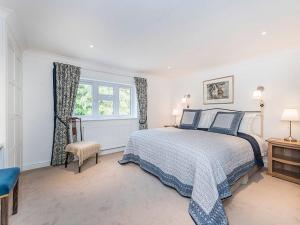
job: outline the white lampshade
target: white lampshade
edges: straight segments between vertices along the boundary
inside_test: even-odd
[[[281,120],[288,121],[299,121],[299,115],[297,109],[284,109],[281,119]]]
[[[261,99],[262,97],[262,91],[258,90],[255,90],[253,93],[253,99]]]
[[[173,109],[172,114],[174,116],[178,116],[179,114],[179,110],[177,109]]]

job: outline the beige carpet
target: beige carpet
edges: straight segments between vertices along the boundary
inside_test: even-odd
[[[188,207],[189,199],[182,197],[174,190],[165,186],[155,177],[143,171],[137,166],[133,164],[122,166],[116,162],[121,156],[120,153],[101,157],[99,165],[94,165],[94,159],[89,160],[83,167],[81,175],[77,173],[77,166],[72,163],[68,169],[61,167],[40,169],[25,173],[21,177],[19,214],[10,217],[12,225],[153,225],[190,225],[194,224],[188,213]],[[253,176],[249,184],[238,189],[234,196],[224,202],[230,225],[300,225],[300,186],[298,185],[267,176],[264,171]]]

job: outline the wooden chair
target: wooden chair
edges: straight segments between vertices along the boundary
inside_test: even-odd
[[[78,157],[79,167],[78,171],[80,174],[81,170],[81,167],[85,159],[86,159],[96,154],[96,165],[98,162],[98,154],[100,150],[100,144],[93,142],[89,142],[83,141],[82,127],[82,123],[81,118],[73,117],[71,118],[70,119],[70,126],[68,138],[68,144],[65,149],[66,153],[65,166],[65,168],[67,168],[69,155],[72,154]],[[77,125],[79,121],[79,136],[78,133],[78,129]],[[80,138],[80,141],[78,141],[78,138]]]
[[[1,225],[8,225],[9,217],[9,197],[11,192],[13,192],[13,208],[12,213],[13,215],[17,213],[18,209],[18,198],[19,180],[20,168],[9,168],[5,169],[0,169],[0,189],[1,209]]]

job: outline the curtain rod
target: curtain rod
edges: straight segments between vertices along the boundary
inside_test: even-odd
[[[133,78],[136,76],[131,76],[127,74],[116,73],[112,72],[105,71],[92,69],[84,67],[80,67],[81,69],[94,72],[104,73],[113,75],[123,77],[128,77]]]

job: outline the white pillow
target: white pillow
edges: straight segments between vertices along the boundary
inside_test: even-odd
[[[211,125],[216,115],[217,111],[209,110],[207,111],[202,111],[200,116],[200,120],[198,126],[198,128],[210,128]]]
[[[263,157],[267,155],[268,147],[268,145],[266,141],[263,141],[265,140],[257,135],[253,134],[250,135],[254,138],[255,138],[258,143],[260,147],[261,152],[261,156],[263,156]]]
[[[240,132],[248,134],[252,134],[253,132],[252,127],[253,129],[253,123],[257,115],[256,113],[245,113],[245,114],[241,122],[238,132]]]

